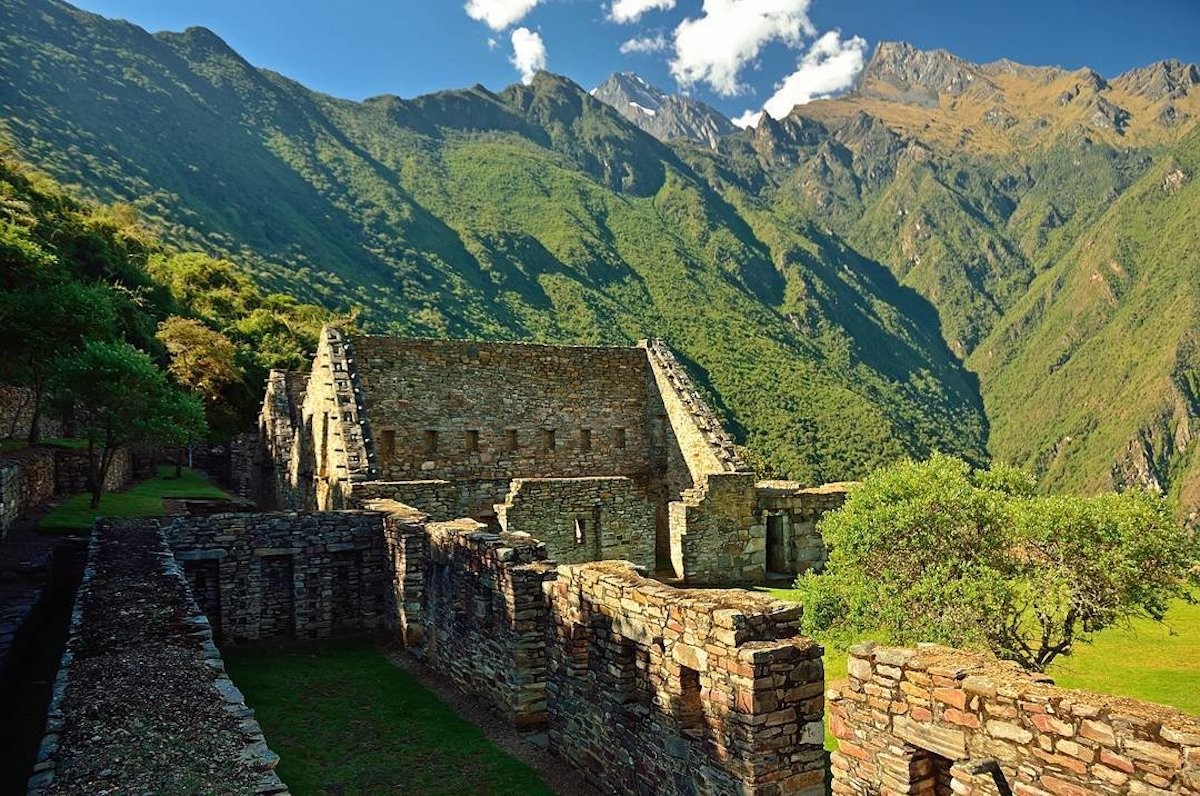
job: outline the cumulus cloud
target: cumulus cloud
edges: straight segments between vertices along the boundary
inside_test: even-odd
[[[651,10],[659,9],[664,10],[674,9],[676,0],[613,0],[610,10],[610,18],[619,23],[628,23],[635,22],[644,14]]]
[[[647,36],[629,39],[621,44],[619,49],[622,54],[639,53],[648,53],[659,52],[667,49],[670,45],[669,40],[662,33],[657,35]]]
[[[546,49],[542,39],[539,34],[524,27],[519,27],[512,32],[511,39],[513,54],[510,60],[519,72],[523,83],[527,85],[531,83],[534,76],[537,72],[545,68],[546,62]]]
[[[824,34],[814,42],[800,60],[796,70],[776,85],[776,91],[765,103],[762,111],[750,111],[732,121],[740,127],[754,126],[758,123],[761,112],[765,112],[776,119],[786,116],[796,105],[807,103],[814,99],[827,97],[850,88],[863,67],[868,43],[858,35],[843,41],[840,32],[835,30]]]
[[[816,31],[807,15],[811,0],[704,0],[700,18],[683,20],[676,29],[674,38],[675,52],[670,64],[672,76],[684,87],[706,82],[719,95],[730,96],[743,92],[745,88],[738,80],[743,67],[757,58],[763,46],[775,39],[797,47],[806,35],[815,35]]]
[[[496,31],[500,31],[521,20],[534,8],[539,4],[542,0],[468,0],[465,6],[466,13],[473,19],[483,22]]]

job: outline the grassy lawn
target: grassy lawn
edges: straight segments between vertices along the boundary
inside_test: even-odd
[[[1200,716],[1200,606],[1176,602],[1167,613],[1166,626],[1147,620],[1136,620],[1131,626],[1111,628],[1097,635],[1092,644],[1080,644],[1073,654],[1052,664],[1049,673],[1059,685],[1131,697],[1169,705]]]
[[[184,467],[182,477],[176,478],[174,466],[160,466],[155,477],[133,485],[124,491],[103,494],[98,509],[90,508],[90,495],[81,493],[69,498],[42,518],[39,526],[41,530],[57,533],[84,532],[89,530],[97,516],[120,517],[159,516],[164,513],[163,498],[216,498],[229,497],[228,493],[194,472]]]
[[[1048,672],[1060,686],[1129,697],[1171,706],[1200,716],[1200,606],[1180,602],[1170,608],[1165,626],[1149,620],[1138,620],[1128,627],[1115,627],[1098,634],[1090,644],[1078,644],[1074,653],[1055,662]],[[824,661],[827,683],[845,677],[847,665],[847,652],[830,646],[826,650]],[[779,599],[794,601],[799,597],[793,589],[763,589]],[[826,731],[826,749],[836,749],[836,740]]]
[[[390,663],[381,652],[366,642],[325,644],[314,647],[231,649],[224,654],[228,671],[256,712],[271,749],[282,757],[277,772],[295,794],[336,793],[505,794],[551,794],[530,767],[498,749],[475,726],[463,720],[409,674]]]

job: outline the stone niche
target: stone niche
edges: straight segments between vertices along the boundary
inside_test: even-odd
[[[1024,672],[1014,665],[957,650],[925,644],[917,649],[879,647],[866,643],[851,651],[847,680],[829,690],[830,730],[839,740],[839,750],[832,755],[833,793],[861,795],[886,793],[1086,796],[1090,794],[1200,794],[1200,719],[1163,706],[1054,686],[1048,678]]]

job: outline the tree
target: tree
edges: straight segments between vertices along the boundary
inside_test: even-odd
[[[103,485],[116,452],[120,447],[139,442],[176,442],[182,435],[195,433],[203,425],[194,418],[194,403],[187,407],[178,392],[169,385],[165,373],[157,367],[147,354],[126,343],[90,340],[79,350],[60,361],[53,380],[53,388],[60,403],[71,406],[82,436],[87,440],[91,502],[93,509],[99,505]]]
[[[222,392],[227,386],[240,382],[244,374],[243,370],[237,363],[237,348],[226,336],[209,328],[197,320],[172,315],[161,323],[156,337],[166,347],[170,357],[169,371],[179,384],[197,393],[210,407],[220,400]]]
[[[111,293],[105,285],[75,282],[31,279],[26,285],[0,292],[0,327],[6,331],[0,338],[0,372],[6,380],[29,387],[32,393],[32,418],[28,434],[30,445],[37,442],[47,381],[58,359],[80,347],[86,339],[109,336],[116,325]]]
[[[165,446],[188,448],[204,437],[208,430],[203,403],[199,396],[192,393],[171,390],[167,395],[154,432],[157,439]],[[182,455],[176,458],[176,477],[180,477],[182,468]]]
[[[1177,522],[1165,501],[1144,491],[1086,497],[1033,497],[1031,478],[1002,464],[980,471],[953,457],[936,455],[924,463],[905,462],[873,474],[851,493],[844,507],[827,515],[819,525],[831,552],[824,574],[802,576],[796,583],[806,602],[805,631],[846,642],[853,635],[880,633],[896,643],[930,641],[971,648],[983,648],[1038,672],[1096,631],[1139,615],[1161,620],[1172,599],[1190,599],[1190,589],[1196,585],[1200,548],[1196,535]]]

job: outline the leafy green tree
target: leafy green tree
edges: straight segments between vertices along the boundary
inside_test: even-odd
[[[166,347],[170,357],[169,371],[179,384],[195,392],[209,404],[215,404],[226,387],[240,381],[245,373],[237,363],[237,348],[226,336],[209,328],[197,320],[172,315],[160,324],[156,337]]]
[[[931,641],[972,648],[984,648],[1038,672],[1092,633],[1134,616],[1162,617],[1172,599],[1190,599],[1190,588],[1196,585],[1200,546],[1194,533],[1179,525],[1165,501],[1141,491],[1092,497],[1032,497],[1032,480],[1016,469],[998,464],[990,470],[975,470],[957,458],[937,454],[923,464],[908,461],[874,473],[852,492],[843,508],[826,516],[819,526],[832,552],[824,574],[803,576],[796,582],[806,601],[805,631],[845,642],[857,635],[879,633],[898,643]]]
[[[166,394],[156,425],[155,436],[164,446],[190,449],[194,444],[205,436],[208,430],[204,404],[199,396],[192,393],[172,390]],[[182,476],[182,454],[176,458],[176,477]]]
[[[0,379],[29,387],[32,393],[32,418],[27,436],[31,445],[37,442],[48,379],[58,359],[78,349],[87,339],[111,336],[116,323],[110,291],[104,285],[67,281],[44,283],[34,281],[26,286],[0,292],[0,327],[6,331],[0,338]]]
[[[195,402],[186,402],[169,383],[165,373],[157,367],[148,355],[126,343],[90,340],[78,351],[60,361],[51,387],[61,404],[71,407],[81,434],[87,441],[92,508],[99,506],[103,483],[119,447],[141,442],[176,444],[182,439],[202,431],[195,415]]]

